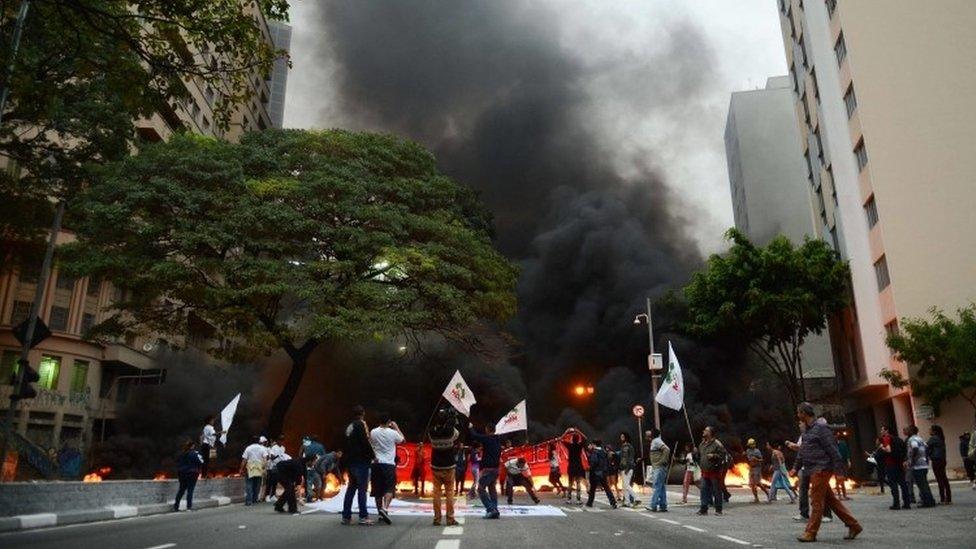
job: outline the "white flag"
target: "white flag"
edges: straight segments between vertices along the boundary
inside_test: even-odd
[[[220,442],[225,445],[227,441],[227,434],[235,416],[241,394],[239,392],[225,407],[221,412],[220,416],[221,422],[221,429],[223,432],[220,437]]]
[[[475,404],[476,400],[473,393],[466,383],[458,369],[444,391],[443,396],[452,406],[465,416],[470,416],[470,407]]]
[[[669,358],[668,369],[663,381],[663,383],[656,396],[655,400],[662,405],[675,410],[680,410],[683,408],[684,390],[683,378],[679,362],[669,340]]]
[[[504,416],[496,425],[495,434],[502,434],[524,430],[527,430],[526,402],[524,399],[516,405],[514,409]]]

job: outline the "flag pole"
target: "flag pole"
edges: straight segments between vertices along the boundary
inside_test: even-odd
[[[441,395],[435,406],[421,435],[421,442],[426,438],[429,428],[434,416],[437,412],[441,403],[444,399],[443,395]]]
[[[684,417],[686,421],[686,424],[693,446],[698,447],[691,427],[686,404],[682,408],[684,413]]]

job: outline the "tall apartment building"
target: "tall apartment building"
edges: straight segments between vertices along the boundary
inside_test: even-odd
[[[287,58],[281,57],[276,60],[271,76],[270,84],[271,90],[271,96],[268,109],[273,127],[282,129],[283,125],[287,80],[289,67]],[[292,26],[280,21],[270,21],[269,26],[272,41],[278,50],[290,51],[290,47],[292,32]]]
[[[951,312],[976,300],[976,261],[972,235],[976,233],[976,155],[972,155],[976,110],[969,96],[976,85],[976,64],[972,52],[976,44],[976,4],[967,0],[946,0],[921,4],[908,0],[778,0],[797,119],[803,138],[801,142],[818,230],[852,265],[853,306],[832,323],[831,337],[849,423],[858,435],[853,454],[873,447],[875,434],[882,424],[900,428],[914,422],[925,432],[932,422],[942,425],[951,444],[965,429],[972,429],[973,409],[962,399],[943,405],[939,416],[907,390],[894,389],[879,374],[886,368],[911,376],[913,368],[895,360],[885,342],[887,334],[898,330],[901,318],[926,317],[931,306]],[[959,452],[949,452],[949,468],[961,466]]]
[[[162,383],[165,373],[152,362],[156,345],[152,338],[131,339],[104,346],[84,340],[88,330],[109,315],[112,302],[121,298],[120,291],[108,282],[86,278],[75,279],[60,273],[56,263],[45,287],[39,315],[54,334],[30,352],[30,363],[40,374],[37,398],[18,403],[15,427],[19,433],[43,449],[59,448],[66,443],[86,453],[92,442],[112,433],[112,422],[121,403],[125,403],[129,386],[141,383]],[[251,75],[252,99],[235,112],[229,130],[221,131],[214,123],[213,105],[220,91],[192,78],[183,80],[190,99],[169,104],[151,117],[134,121],[140,139],[151,141],[163,140],[182,129],[223,139],[237,140],[243,133],[273,127],[269,107],[274,97],[271,86],[272,79],[256,72]],[[0,271],[0,403],[5,411],[12,389],[10,380],[20,353],[20,345],[13,336],[12,328],[27,318],[39,279],[40,261],[33,265],[24,265]],[[270,25],[252,2],[248,6],[266,41],[272,42]],[[217,62],[212,51],[194,52],[203,63]],[[70,242],[74,237],[67,229],[58,235],[58,243]]]
[[[808,188],[793,107],[792,80],[788,75],[769,78],[764,89],[735,92],[731,96],[724,137],[735,226],[758,245],[765,245],[776,236],[784,235],[797,245],[810,236],[816,237],[808,203]],[[802,347],[805,383],[811,394],[823,396],[834,391],[834,365],[826,334],[810,336]]]

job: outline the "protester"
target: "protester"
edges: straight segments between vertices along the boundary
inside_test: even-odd
[[[608,456],[603,448],[601,440],[594,440],[588,444],[589,477],[588,496],[586,507],[593,507],[593,504],[597,487],[602,487],[612,508],[616,509],[617,505],[615,497],[610,488],[607,481],[608,461]]]
[[[885,477],[888,483],[892,497],[892,504],[889,509],[894,510],[911,508],[908,487],[905,479],[904,464],[907,457],[906,445],[899,437],[891,435],[887,426],[881,426],[881,448],[885,455],[884,459]],[[904,506],[899,498],[899,491],[904,501]]]
[[[203,460],[203,465],[201,471],[201,478],[208,479],[210,460],[216,457],[216,442],[217,436],[223,434],[223,431],[218,431],[214,428],[214,424],[216,416],[211,415],[206,417],[205,422],[200,438],[200,453]]]
[[[625,432],[621,432],[619,436],[620,444],[619,457],[619,464],[624,493],[623,504],[635,507],[641,503],[632,487],[633,477],[636,461],[635,463],[636,454],[629,434]]]
[[[194,490],[204,462],[202,456],[196,451],[194,442],[191,440],[187,440],[182,447],[182,451],[177,461],[177,474],[179,486],[173,509],[175,511],[179,511],[179,506],[184,493],[186,494],[186,507],[188,511],[192,511],[193,496]]]
[[[426,461],[424,442],[420,441],[416,447],[414,455],[414,462],[411,474],[414,490],[414,495],[417,496],[425,497]]]
[[[568,478],[569,480],[566,504],[572,504],[572,491],[575,485],[576,493],[576,501],[578,505],[582,503],[581,493],[582,485],[586,472],[583,463],[583,453],[586,447],[587,440],[584,434],[574,427],[570,427],[562,434],[561,441],[567,449],[568,457]]]
[[[541,501],[536,495],[533,488],[530,469],[523,457],[508,459],[504,464],[506,471],[506,495],[508,504],[512,506],[513,502],[514,488],[519,485],[524,488],[534,503],[537,504]]]
[[[501,452],[501,444],[499,436],[495,434],[495,427],[489,424],[485,426],[485,433],[480,433],[472,428],[469,432],[471,438],[480,444],[482,449],[478,482],[478,494],[486,510],[484,518],[491,519],[498,519],[499,517],[496,483]]]
[[[797,452],[797,457],[790,475],[798,475],[798,482],[797,489],[799,502],[799,514],[793,517],[793,521],[804,522],[809,522],[810,516],[810,477],[803,468],[802,460],[800,457],[800,449],[804,441],[804,435],[807,429],[807,424],[802,421],[798,422],[800,435],[796,444],[789,443],[791,448]],[[832,522],[832,513],[829,508],[826,508],[821,522]],[[826,426],[826,420],[822,423]]]
[[[268,456],[268,468],[267,481],[265,487],[264,499],[271,501],[275,500],[277,487],[276,465],[284,458],[289,460],[290,456],[286,458],[285,445],[285,439],[284,435],[279,435],[275,443],[269,447]]]
[[[701,470],[695,458],[694,447],[691,442],[686,442],[684,448],[682,462],[685,467],[682,483],[683,487],[681,504],[688,504],[687,498],[691,485],[695,485],[699,490],[699,494],[701,494],[700,476]]]
[[[940,504],[949,505],[952,503],[951,489],[946,473],[947,450],[944,432],[941,426],[933,424],[930,428],[930,436],[926,444],[931,467],[937,482]]]
[[[972,459],[968,457],[969,446],[972,435],[969,431],[959,436],[959,448],[960,454],[963,460],[964,468],[972,489],[976,490],[976,459]]]
[[[970,463],[972,468],[976,468],[976,428],[970,434],[967,450],[966,456]],[[971,480],[971,485],[973,490],[976,490],[976,480]]]
[[[846,440],[838,435],[838,449],[845,467],[845,469],[849,470],[851,465],[850,461],[851,453],[849,446]],[[841,482],[837,482],[835,488],[836,494],[841,501],[846,501],[850,499],[847,495],[846,488],[846,484]]]
[[[911,471],[914,483],[917,487],[921,507],[928,508],[936,506],[927,478],[929,463],[928,451],[926,443],[919,435],[918,427],[914,425],[909,425],[902,430],[908,438],[907,443],[908,447],[907,468]]]
[[[388,525],[392,524],[388,510],[396,489],[396,445],[404,442],[405,438],[395,421],[392,421],[388,413],[379,413],[378,418],[380,424],[370,432],[369,437],[375,456],[375,461],[371,467],[371,483],[372,495],[375,500],[378,515],[380,520]]]
[[[607,482],[611,489],[614,493],[617,500],[621,500],[622,498],[618,483],[619,479],[619,459],[620,461],[619,453],[615,450],[611,444],[605,444],[604,449],[608,457]]]
[[[348,473],[348,483],[344,498],[341,524],[351,525],[352,507],[353,498],[357,498],[359,513],[359,524],[365,526],[373,525],[373,521],[369,518],[367,506],[367,491],[369,480],[369,467],[375,456],[373,449],[368,436],[368,427],[364,419],[365,411],[362,406],[358,405],[353,408],[353,418],[345,430],[345,444],[343,449],[344,459]]]
[[[645,433],[650,449],[648,454],[651,471],[651,481],[653,489],[650,505],[644,507],[653,512],[667,512],[667,503],[666,486],[671,450],[664,442],[658,429],[652,428]]]
[[[469,459],[471,473],[472,475],[472,484],[468,496],[469,498],[473,498],[477,497],[477,491],[480,475],[480,469],[482,452],[480,446],[477,442],[473,442],[471,447]]]
[[[881,436],[875,438],[876,449],[872,452],[865,451],[866,460],[875,471],[876,480],[882,495],[884,494],[886,481],[885,472],[884,459],[886,455],[882,447]]]
[[[701,500],[698,515],[707,515],[709,506],[714,506],[717,515],[722,515],[723,497],[721,490],[720,479],[722,472],[722,466],[728,453],[720,441],[714,437],[712,427],[708,426],[703,429],[702,438],[698,451],[702,476],[701,483]]]
[[[848,528],[848,532],[844,539],[852,540],[862,531],[862,527],[849,512],[842,502],[837,499],[829,484],[831,477],[836,477],[836,482],[844,482],[846,473],[837,445],[836,437],[825,422],[818,422],[812,405],[805,402],[797,406],[797,417],[807,428],[800,445],[798,458],[810,481],[810,518],[803,534],[796,539],[801,542],[815,542],[819,530],[825,507],[832,509]]]
[[[321,492],[323,484],[323,479],[316,469],[314,463],[326,453],[325,447],[318,439],[317,435],[304,435],[301,453],[301,459],[306,463],[311,462],[305,477],[305,499],[307,503],[316,500]],[[313,458],[310,462],[309,457]]]
[[[762,484],[762,470],[764,459],[762,451],[758,449],[755,439],[749,438],[747,441],[746,458],[749,469],[749,486],[754,497],[753,503],[759,503],[758,491],[762,489],[768,500],[769,492]]]
[[[429,432],[429,438],[432,450],[431,459],[431,466],[433,482],[433,525],[437,526],[441,524],[442,511],[441,506],[442,497],[446,498],[446,522],[448,526],[457,525],[454,512],[455,465],[454,450],[455,444],[459,437],[459,433],[456,427],[456,418],[451,410],[445,409],[439,411]]]
[[[500,457],[500,464],[504,464],[511,456],[513,449],[513,443],[511,439],[505,439],[502,444],[502,449]],[[499,466],[498,488],[499,492],[504,494],[506,491],[506,483],[507,471],[504,466]]]
[[[770,489],[768,493],[768,502],[776,501],[776,496],[779,489],[785,489],[790,499],[791,504],[795,504],[796,496],[792,488],[789,484],[787,470],[785,464],[785,458],[779,443],[771,443],[767,442],[767,449],[770,453],[770,460],[773,473]]]
[[[269,451],[262,441],[263,437],[254,436],[251,442],[244,450],[239,468],[239,472],[245,479],[245,506],[249,506],[259,501],[260,495],[261,482],[263,478],[269,455]]]
[[[465,492],[465,478],[467,474],[468,464],[467,449],[462,443],[456,443],[455,448],[454,460],[455,464],[455,494],[462,497]]]
[[[561,482],[561,474],[560,459],[555,444],[551,443],[548,446],[548,453],[549,475],[548,480],[556,492],[557,497],[564,493],[568,494],[568,490]]]
[[[281,459],[277,464],[275,468],[277,480],[283,485],[283,494],[276,502],[274,506],[274,510],[280,513],[285,512],[284,505],[288,506],[287,512],[291,514],[298,514],[296,492],[299,486],[303,486],[305,474],[314,457],[310,455],[307,462],[296,459]]]
[[[314,468],[322,479],[324,484],[329,474],[333,475],[340,485],[342,482],[342,475],[340,469],[340,465],[343,453],[340,449],[332,452],[328,452],[315,462]]]

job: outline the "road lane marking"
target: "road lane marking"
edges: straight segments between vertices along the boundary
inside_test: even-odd
[[[752,543],[748,542],[732,537],[724,535],[719,535],[716,537],[741,545],[752,546]]]
[[[145,549],[167,549],[173,547],[177,546],[176,545],[175,543],[167,543],[169,544],[165,544],[149,547]]]
[[[674,525],[681,525],[681,523],[673,520],[661,518],[660,520],[663,522]]]
[[[449,536],[459,536],[463,535],[463,527],[459,526],[449,526],[444,528],[442,535]]]
[[[701,528],[689,525],[683,525],[683,527],[697,532],[702,533],[706,532],[706,530]]]
[[[456,539],[450,540],[439,540],[435,545],[435,549],[460,549],[460,540]]]

